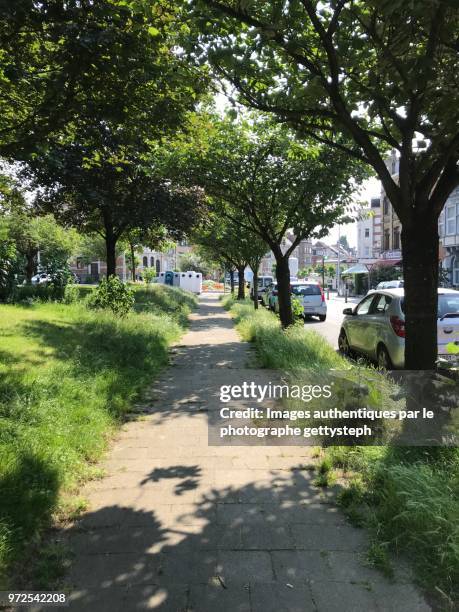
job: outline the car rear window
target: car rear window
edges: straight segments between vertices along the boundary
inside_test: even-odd
[[[438,297],[438,317],[440,318],[448,314],[459,314],[459,294],[440,294]],[[401,306],[402,312],[405,312],[404,305],[404,297],[401,301]]]
[[[293,285],[292,288],[292,293],[295,295],[321,295],[320,287],[317,285],[310,284],[312,285]]]

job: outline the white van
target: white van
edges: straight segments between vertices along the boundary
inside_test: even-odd
[[[272,276],[258,276],[258,300],[261,301],[263,292],[266,292],[267,287],[271,285],[274,280]],[[250,299],[254,300],[253,286],[253,279],[250,283]]]

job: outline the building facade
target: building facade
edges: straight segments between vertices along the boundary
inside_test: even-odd
[[[190,251],[192,247],[185,242],[181,242],[175,247],[164,252],[157,251],[146,248],[136,254],[138,261],[136,268],[136,278],[141,280],[145,269],[154,269],[157,275],[162,272],[178,268],[181,256]],[[102,260],[98,260],[88,263],[79,256],[70,262],[70,268],[79,278],[81,283],[96,283],[105,276],[107,271],[106,262]],[[130,280],[132,276],[127,255],[125,253],[117,257],[116,264],[116,274],[122,281]]]
[[[353,249],[349,250],[344,248],[341,244],[329,245],[321,241],[317,241],[312,247],[312,253],[311,257],[313,266],[322,264],[322,261],[331,264],[337,263],[338,259],[343,263],[353,261],[356,255],[353,251]]]
[[[310,267],[312,264],[312,240],[306,239],[301,241],[295,249],[296,255],[295,255],[298,259],[298,266],[300,270],[306,268]]]
[[[391,259],[401,258],[401,223],[392,206],[382,186],[381,192],[382,214],[382,236],[381,255],[383,259],[388,259],[387,254],[396,255],[396,257],[391,257]],[[394,181],[398,183],[399,167],[399,160],[395,151],[392,151],[390,157],[386,160],[386,164]]]
[[[370,207],[363,210],[361,216],[357,222],[357,257],[359,261],[372,260],[378,258],[381,252],[382,224],[380,198],[373,198],[370,203]]]
[[[439,235],[441,247],[440,251],[441,261],[441,265],[444,272],[446,283],[451,285],[455,288],[459,288],[459,186],[450,195],[439,218]]]
[[[443,276],[442,282],[455,288],[459,288],[459,187],[452,192],[447,200],[439,218],[438,230],[440,243],[440,260]],[[402,259],[401,246],[401,223],[382,187],[381,195],[382,209],[382,245],[380,259],[385,263],[400,263]],[[394,180],[398,182],[399,161],[394,150],[386,162]]]

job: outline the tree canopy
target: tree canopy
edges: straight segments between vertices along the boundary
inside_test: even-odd
[[[135,125],[140,139],[143,134],[141,118],[145,118],[160,132],[164,127],[179,123],[182,110],[193,105],[198,90],[205,83],[199,73],[173,51],[185,31],[179,22],[178,8],[160,0],[153,4],[124,0],[70,0],[64,3],[59,0],[49,0],[39,3],[32,0],[18,0],[1,4],[0,15],[0,154],[11,159],[28,159],[49,145],[49,140],[58,139],[60,134],[72,130],[74,125],[101,118],[113,125]]]
[[[459,7],[454,0],[383,1],[375,0],[299,0],[287,3],[268,0],[253,0],[249,3],[232,0],[193,0],[195,35],[188,48],[198,60],[210,64],[216,76],[236,89],[242,103],[273,114],[281,121],[289,123],[300,133],[367,163],[375,170],[402,224],[402,249],[404,265],[406,334],[405,363],[410,369],[432,369],[436,358],[438,259],[438,217],[449,194],[459,183],[459,90],[458,86],[459,60],[457,41]],[[387,149],[396,149],[401,163],[395,173],[384,161]]]
[[[308,237],[319,238],[327,234],[330,225],[348,219],[348,210],[356,186],[366,174],[362,164],[339,151],[314,143],[301,141],[285,126],[273,124],[256,117],[236,122],[227,119],[219,120],[213,115],[197,133],[196,145],[188,138],[188,147],[180,146],[176,153],[176,168],[186,174],[188,182],[200,184],[211,198],[209,206],[241,228],[258,236],[275,255],[279,289],[279,304],[282,323],[286,326],[293,322],[290,303],[288,259],[300,241]],[[285,238],[289,229],[295,238],[286,246]]]

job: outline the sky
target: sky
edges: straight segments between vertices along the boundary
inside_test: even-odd
[[[374,197],[379,197],[381,189],[380,182],[375,176],[363,182],[359,193],[355,195],[354,200],[357,202],[365,202],[369,204],[371,199]],[[357,247],[357,222],[345,225],[341,225],[340,231],[341,235],[346,235],[350,247]],[[336,244],[337,240],[338,240],[339,230],[337,225],[330,229],[330,234],[321,240],[327,244]]]

